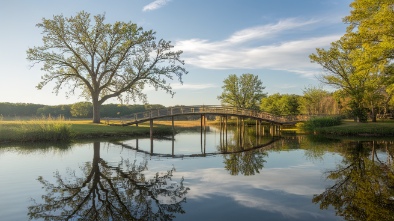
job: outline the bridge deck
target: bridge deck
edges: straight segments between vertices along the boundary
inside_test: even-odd
[[[308,117],[303,115],[285,116],[277,116],[269,113],[246,109],[242,109],[228,106],[179,106],[160,109],[147,111],[135,114],[130,116],[130,120],[125,124],[129,125],[136,124],[148,121],[152,119],[156,119],[176,116],[183,115],[205,115],[209,114],[214,115],[220,115],[235,116],[246,117],[265,121],[277,124],[295,124],[296,122],[303,121],[307,120]]]

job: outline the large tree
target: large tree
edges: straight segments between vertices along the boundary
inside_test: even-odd
[[[385,67],[394,57],[394,31],[393,27],[394,23],[394,4],[392,0],[354,0],[350,5],[352,8],[350,15],[345,17],[344,21],[349,24],[345,37],[348,39],[348,44],[352,47],[358,47],[363,49],[363,52],[361,56],[357,53],[353,55],[357,68],[362,69],[376,67],[382,71]]]
[[[184,62],[179,58],[183,51],[172,51],[173,47],[169,41],[162,40],[156,41],[155,34],[152,30],[147,31],[133,23],[117,22],[113,24],[104,23],[105,19],[105,14],[94,16],[93,22],[89,13],[83,11],[66,19],[63,15],[57,15],[50,19],[44,19],[37,26],[43,30],[43,45],[27,49],[27,60],[36,63],[43,63],[42,70],[46,72],[37,88],[40,89],[53,80],[55,83],[54,92],[58,93],[63,87],[71,89],[67,92],[73,94],[80,88],[83,96],[91,99],[93,106],[93,123],[100,123],[100,106],[111,97],[126,101],[139,99],[146,102],[147,98],[143,91],[146,86],[151,86],[157,89],[161,89],[172,95],[175,94],[167,80],[172,80],[175,76],[181,83],[183,74],[187,73],[183,66]]]
[[[331,43],[331,48],[328,49],[316,48],[316,54],[311,54],[310,56],[311,62],[317,63],[322,66],[322,67],[325,72],[322,76],[321,81],[338,89],[344,92],[344,94],[350,97],[351,101],[350,105],[353,113],[358,121],[366,121],[366,117],[364,101],[364,95],[369,87],[366,86],[366,82],[369,80],[370,70],[357,71],[349,54],[357,49],[344,47],[345,38],[341,40]]]
[[[339,112],[338,107],[338,103],[335,99],[333,95],[329,92],[325,90],[320,86],[309,86],[304,88],[303,95],[300,99],[300,112],[304,114],[312,115],[333,114],[338,114]]]
[[[261,100],[265,95],[263,92],[264,86],[262,86],[262,81],[255,75],[247,73],[248,74],[243,74],[239,77],[234,74],[229,75],[224,81],[224,85],[222,86],[223,90],[222,94],[217,98],[224,104],[233,106],[238,108],[253,109],[259,109],[259,104]]]

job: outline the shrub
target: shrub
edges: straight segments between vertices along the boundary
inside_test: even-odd
[[[302,125],[302,129],[309,132],[313,132],[314,131],[318,128],[334,126],[342,124],[341,123],[342,117],[338,116],[326,116],[324,117],[316,117],[312,118],[307,121]]]

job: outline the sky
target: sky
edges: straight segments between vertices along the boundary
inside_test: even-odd
[[[105,14],[107,24],[118,21],[133,22],[147,30],[156,31],[156,38],[171,41],[175,50],[183,50],[181,57],[185,62],[185,67],[188,72],[183,78],[183,85],[176,81],[170,82],[175,93],[173,97],[165,92],[147,88],[146,92],[149,104],[161,104],[165,106],[184,105],[219,105],[221,101],[216,98],[222,93],[223,81],[231,74],[241,75],[247,73],[257,75],[265,88],[263,92],[269,95],[277,93],[302,95],[305,88],[322,86],[318,79],[323,69],[318,65],[310,62],[309,55],[316,52],[316,48],[328,48],[331,42],[338,40],[345,32],[347,26],[341,20],[350,13],[350,0],[176,0],[18,0],[1,0],[0,5],[0,102],[29,103],[51,105],[70,104],[86,100],[77,94],[67,97],[64,90],[57,95],[52,90],[55,85],[50,83],[39,91],[36,87],[45,73],[26,59],[26,52],[28,48],[42,45],[42,30],[35,26],[44,18],[49,19],[56,15],[72,16],[81,11],[86,11],[92,15]],[[105,103],[120,103],[114,99]],[[141,104],[138,100],[128,104]],[[323,85],[326,90],[331,89]]]

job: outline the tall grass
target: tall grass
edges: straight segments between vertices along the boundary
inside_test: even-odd
[[[327,116],[323,117],[318,117],[312,118],[300,125],[297,125],[303,130],[307,132],[313,132],[317,130],[315,129],[326,127],[336,126],[341,124],[342,121],[342,117],[338,116]]]
[[[61,118],[56,119],[50,118],[37,119],[28,121],[15,121],[9,124],[0,124],[0,142],[15,142],[13,141],[22,142],[50,141],[65,141],[70,140],[72,136],[70,128],[70,124]]]

